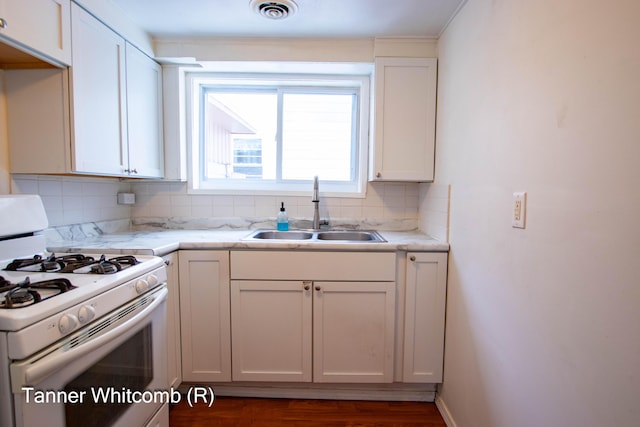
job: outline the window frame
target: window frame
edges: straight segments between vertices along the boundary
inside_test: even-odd
[[[185,74],[186,110],[186,126],[188,165],[188,193],[195,194],[300,196],[310,194],[312,180],[290,180],[284,181],[260,180],[204,180],[201,165],[203,153],[203,123],[204,111],[202,107],[206,89],[217,86],[240,87],[248,89],[269,86],[283,88],[288,92],[294,93],[299,90],[321,93],[345,93],[345,91],[354,91],[357,97],[356,106],[355,127],[351,130],[355,135],[355,143],[351,148],[353,159],[353,178],[351,182],[329,181],[321,179],[323,195],[333,197],[365,197],[367,179],[370,108],[370,74],[330,74],[270,73],[190,71]],[[277,168],[282,167],[280,158]],[[283,142],[279,139],[278,146]],[[198,119],[198,124],[193,120]]]

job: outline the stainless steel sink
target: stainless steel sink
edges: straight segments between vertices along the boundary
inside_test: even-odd
[[[297,231],[291,231],[259,230],[246,238],[250,239],[271,240],[273,239],[282,240],[307,240],[313,238],[313,232]]]
[[[370,242],[386,242],[377,232],[373,231],[336,231],[326,231],[318,232],[316,236],[318,240],[345,241]]]
[[[375,231],[334,230],[324,231],[301,230],[287,231],[265,230],[256,230],[242,240],[248,241],[263,240],[279,240],[302,241],[313,241],[318,242],[329,241],[358,243],[371,242],[387,242],[380,234]]]

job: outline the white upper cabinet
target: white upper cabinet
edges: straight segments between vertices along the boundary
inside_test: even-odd
[[[126,48],[127,107],[127,116],[129,173],[133,176],[150,177],[162,177],[164,173],[163,120],[162,83],[162,71],[161,66],[135,47],[127,43]]]
[[[73,35],[72,39],[73,67],[61,70],[12,70],[5,73],[10,152],[10,168],[12,173],[49,174],[62,174],[66,173],[143,178],[162,178],[164,171],[162,117],[162,79],[159,65],[101,22],[74,3],[71,8]]]
[[[73,172],[111,175],[126,175],[128,167],[127,146],[127,125],[125,40],[85,11],[74,4],[72,8],[72,18],[73,34],[72,40],[74,64],[71,70],[73,125]]]
[[[73,45],[74,64],[71,71],[74,119],[74,172],[137,177],[162,177],[164,169],[162,129],[162,87],[161,68],[158,64],[81,8],[74,5],[72,9]]]
[[[70,14],[70,0],[0,0],[0,39],[7,43],[46,61],[55,63],[57,65],[71,65],[71,37]]]
[[[433,181],[434,177],[435,124],[436,110],[437,61],[433,58],[405,58],[384,57],[375,59],[375,99],[374,103],[375,115],[373,130],[374,140],[369,170],[369,179],[373,181],[399,181],[418,182]]]

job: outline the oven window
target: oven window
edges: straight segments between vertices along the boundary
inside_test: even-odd
[[[70,382],[65,387],[65,391],[86,392],[87,399],[81,404],[65,404],[66,426],[99,427],[112,425],[124,412],[130,405],[125,399],[124,403],[118,403],[119,398],[128,391],[144,391],[153,378],[152,335],[150,324]]]

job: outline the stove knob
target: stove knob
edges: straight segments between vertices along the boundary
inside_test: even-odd
[[[84,324],[88,322],[94,318],[96,313],[95,314],[95,309],[91,306],[88,305],[84,305],[79,309],[78,314],[78,319],[81,324]]]
[[[71,314],[65,314],[60,318],[58,326],[59,330],[62,334],[66,334],[74,329],[78,324],[78,319],[75,315]]]
[[[140,279],[136,282],[135,287],[136,291],[138,294],[142,294],[143,293],[147,290],[149,289],[149,284],[146,280],[142,279]]]
[[[150,287],[155,287],[158,283],[158,279],[156,275],[152,274],[149,274],[146,279]]]

